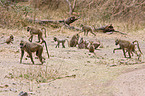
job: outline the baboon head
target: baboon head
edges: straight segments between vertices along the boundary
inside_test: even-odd
[[[13,34],[12,36],[11,34],[10,38],[13,42],[14,39]]]
[[[22,49],[26,47],[26,44],[22,39],[20,43],[20,48]]]
[[[119,44],[119,40],[117,38],[115,41],[115,45],[118,45]]]
[[[57,40],[57,38],[55,36],[53,40],[56,42]]]

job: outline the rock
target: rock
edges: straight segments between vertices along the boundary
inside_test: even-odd
[[[27,92],[25,92],[21,91],[18,96],[29,96]]]

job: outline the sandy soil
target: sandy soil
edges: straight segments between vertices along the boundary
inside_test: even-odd
[[[46,62],[41,66],[38,59],[34,59],[35,65],[32,64],[29,57],[27,61],[24,57],[23,60],[22,64],[19,63],[20,55],[20,51],[19,44],[20,40],[28,40],[28,34],[24,32],[27,30],[17,31],[19,30],[8,30],[0,29],[0,35],[5,37],[0,38],[2,43],[10,34],[14,34],[15,38],[13,44],[8,45],[6,44],[0,45],[0,96],[16,96],[22,91],[28,92],[30,95],[39,96],[145,96],[145,89],[144,84],[145,80],[144,69],[144,62],[143,64],[145,58],[142,55],[141,61],[142,62],[138,61],[136,56],[133,56],[132,59],[124,59],[122,51],[116,51],[116,53],[112,53],[113,49],[119,47],[114,45],[114,40],[117,38],[125,39],[126,40],[133,41],[136,39],[139,41],[142,52],[145,53],[145,49],[144,36],[143,31],[140,31],[132,33],[128,33],[128,35],[123,35],[116,33],[110,35],[101,33],[97,33],[97,37],[93,37],[91,34],[87,37],[82,34],[80,35],[87,40],[100,40],[101,44],[104,48],[98,48],[98,50],[95,50],[96,55],[89,53],[87,49],[69,48],[66,43],[66,48],[55,48],[56,43],[52,41],[54,34],[53,32],[45,39],[48,45],[50,54],[50,59],[46,59]],[[34,74],[40,70],[45,69],[46,67],[50,70],[54,70],[57,71],[57,75],[64,78],[57,79],[55,80],[49,79],[44,83],[37,83],[35,79],[31,80],[24,78],[18,78],[19,73],[27,73],[28,70],[34,72]],[[71,34],[65,33],[67,34],[55,34],[58,38],[65,38],[69,36],[69,40],[74,33],[70,32]],[[43,57],[47,58],[45,47],[44,49]],[[13,73],[14,78],[7,78]],[[37,37],[33,38],[36,42]],[[77,77],[72,77],[73,74]],[[69,75],[71,77],[65,77]],[[129,70],[135,70],[133,71],[128,71]],[[25,58],[27,54],[25,54]],[[35,58],[35,53],[34,56]]]

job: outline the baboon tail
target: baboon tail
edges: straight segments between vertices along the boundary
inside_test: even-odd
[[[143,54],[141,51],[140,46],[139,48],[139,44],[137,40],[136,40],[131,43],[135,44],[133,43],[137,42],[137,46],[140,53]]]
[[[42,27],[44,28],[41,28],[42,32],[44,29],[45,39],[47,37],[46,34],[46,28]]]
[[[46,41],[42,41],[41,44],[44,43],[45,43],[45,45],[48,57],[49,59],[49,54]]]

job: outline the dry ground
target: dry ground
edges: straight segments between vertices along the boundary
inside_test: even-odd
[[[98,48],[98,50],[95,50],[96,55],[89,53],[87,49],[69,48],[67,45],[66,48],[55,48],[55,42],[52,41],[54,35],[61,38],[69,36],[69,40],[72,35],[77,32],[69,31],[62,34],[51,32],[47,38],[44,38],[47,42],[50,54],[50,59],[47,59],[47,55],[44,47],[44,53],[43,55],[46,59],[46,63],[39,65],[39,59],[34,59],[35,64],[33,66],[29,58],[28,60],[23,59],[23,64],[19,64],[20,55],[20,51],[19,44],[20,40],[28,40],[28,33],[26,33],[26,30],[18,31],[19,30],[14,30],[0,29],[1,42],[11,34],[14,34],[15,38],[14,43],[9,45],[6,44],[0,45],[0,96],[17,96],[21,91],[25,91],[35,96],[145,96],[145,89],[144,84],[145,80],[144,69],[144,62],[143,64],[145,58],[142,55],[141,61],[142,62],[138,61],[136,55],[131,59],[124,59],[122,51],[116,51],[116,53],[112,53],[113,49],[119,47],[114,45],[114,40],[117,38],[128,40],[130,41],[137,40],[139,41],[142,52],[145,53],[144,30],[136,32],[128,33],[128,35],[122,35],[118,33],[114,33],[110,35],[101,33],[97,33],[97,36],[95,37],[90,34],[87,38],[81,34],[85,39],[99,39],[104,48]],[[31,80],[24,78],[20,78],[20,74],[31,72],[34,74],[41,70],[46,69],[56,71],[53,73],[59,77],[63,77],[66,78],[61,78],[54,80],[50,79],[45,82],[47,83],[37,83],[35,78],[31,78]],[[71,77],[73,75],[76,75],[76,77]],[[7,78],[11,76],[15,78]],[[34,40],[37,41],[36,38],[35,36]],[[3,86],[7,84],[9,86]],[[71,76],[69,77],[65,77],[66,76]]]

